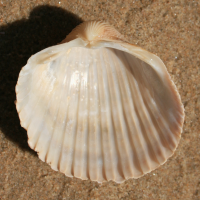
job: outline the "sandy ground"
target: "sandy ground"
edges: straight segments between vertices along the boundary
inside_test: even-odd
[[[139,0],[97,0],[65,0],[0,0],[0,127],[0,199],[12,200],[23,199],[57,200],[90,199],[125,199],[130,200],[134,199],[175,200],[179,199],[190,200],[200,199],[200,72],[200,0],[194,0]],[[117,184],[111,181],[101,184],[89,181],[82,181],[76,178],[69,178],[61,173],[53,171],[49,165],[39,160],[36,153],[28,147],[26,131],[20,125],[14,102],[16,98],[15,87],[20,69],[24,66],[31,55],[45,48],[58,43],[78,24],[88,20],[103,20],[110,23],[132,43],[140,46],[159,56],[164,62],[180,93],[185,109],[186,116],[181,141],[174,155],[161,167],[137,180],[131,179],[121,184]]]

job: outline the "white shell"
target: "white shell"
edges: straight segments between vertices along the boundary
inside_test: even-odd
[[[31,57],[26,65],[21,70],[16,88],[17,98],[16,106],[22,126],[27,130],[29,147],[37,151],[40,159],[50,164],[52,169],[61,171],[67,175],[99,182],[112,180],[118,183],[130,178],[137,178],[155,169],[166,161],[174,152],[180,139],[184,116],[184,110],[178,93],[162,61],[155,55],[141,48],[128,43],[124,40],[122,35],[113,28],[105,23],[93,21],[84,23],[78,26],[61,44],[45,49]]]

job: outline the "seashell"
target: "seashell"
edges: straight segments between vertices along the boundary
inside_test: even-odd
[[[61,171],[67,176],[80,178],[84,180],[88,179],[100,182],[112,180],[119,183],[130,178],[138,178],[162,165],[174,152],[180,139],[184,118],[184,109],[177,90],[168,73],[165,66],[159,57],[141,48],[127,42],[121,34],[111,26],[105,23],[96,21],[92,21],[83,23],[74,29],[60,44],[47,48],[32,56],[21,70],[16,88],[17,97],[16,106],[22,126],[27,130],[29,146],[38,152],[39,158],[51,165],[52,169]]]

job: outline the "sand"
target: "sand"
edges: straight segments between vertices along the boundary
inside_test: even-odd
[[[87,199],[112,200],[122,199],[133,200],[141,199],[168,200],[182,199],[187,200],[200,200],[200,72],[200,1],[174,0],[134,0],[130,1],[126,0],[68,0],[62,0],[58,1],[52,0],[0,0],[0,127],[0,199],[5,200],[31,199],[50,200],[83,200]],[[117,184],[111,181],[101,184],[94,182],[67,177],[63,174],[52,170],[49,165],[43,162],[38,158],[37,153],[30,149],[27,143],[27,133],[20,125],[14,102],[16,100],[15,87],[20,70],[24,66],[31,55],[45,48],[58,43],[78,24],[88,20],[103,20],[110,23],[132,43],[142,47],[159,56],[164,62],[171,76],[177,87],[184,105],[186,115],[181,139],[175,154],[163,165],[154,171],[138,179],[130,179],[121,184]]]

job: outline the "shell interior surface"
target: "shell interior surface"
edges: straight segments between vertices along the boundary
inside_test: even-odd
[[[162,61],[156,56],[145,50],[126,42],[120,34],[112,27],[104,23],[94,21],[81,24],[60,44],[46,49],[32,56],[21,70],[16,88],[17,98],[16,106],[22,126],[28,131],[28,142],[31,148],[37,151],[40,159],[49,163],[54,170],[58,170],[69,176],[74,176],[85,180],[87,179],[100,182],[112,180],[118,183],[130,178],[137,178],[155,169],[166,161],[174,152],[180,139],[184,116],[183,107],[178,93]]]

